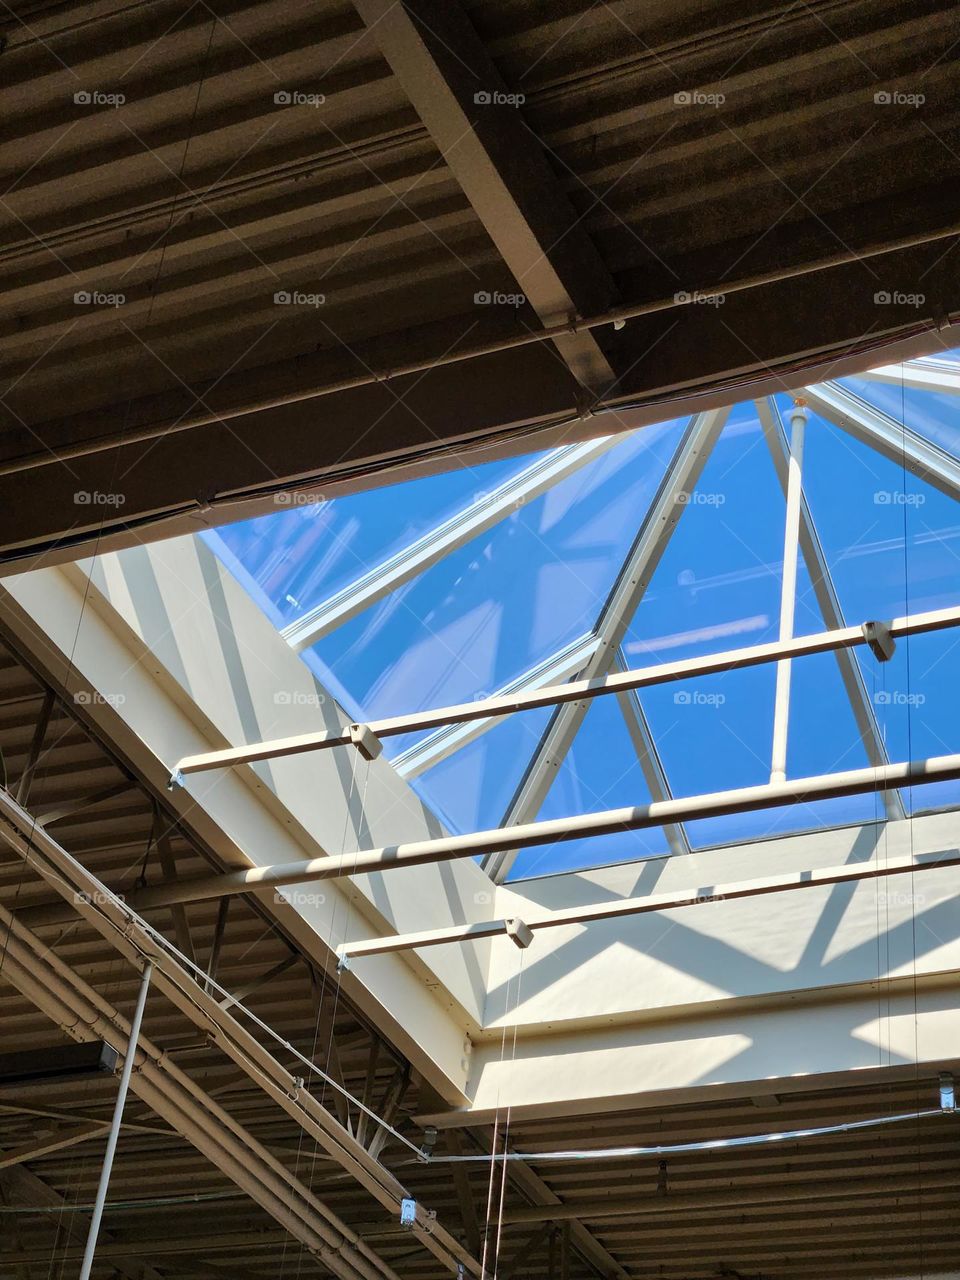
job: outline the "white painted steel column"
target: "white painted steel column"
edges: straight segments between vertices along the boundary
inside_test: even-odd
[[[791,416],[791,443],[788,470],[779,638],[781,643],[793,639],[802,491],[802,470],[805,429],[809,414],[802,399],[796,399]],[[788,657],[777,664],[776,685],[770,783],[785,782],[788,733],[791,672],[791,661]]]

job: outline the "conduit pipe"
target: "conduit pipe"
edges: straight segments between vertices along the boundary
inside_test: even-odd
[[[960,778],[960,754],[878,766],[653,803],[403,844],[219,874],[151,888],[131,896],[132,904],[139,909],[202,900],[261,889],[384,871],[396,868],[579,839],[790,805]]]
[[[874,649],[878,622],[869,622],[751,646],[578,680],[403,715],[376,719],[365,724],[277,739],[184,757],[173,768],[169,786],[180,785],[186,775],[357,743],[367,734],[377,739],[490,717],[504,716],[528,710],[730,671],[782,660],[867,645]],[[960,625],[960,606],[899,617],[881,625],[892,640]]]

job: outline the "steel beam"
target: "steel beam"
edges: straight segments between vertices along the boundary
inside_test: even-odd
[[[812,407],[823,417],[860,442],[866,444],[897,464],[902,465],[916,477],[954,499],[960,500],[960,460],[937,445],[836,383],[827,382],[806,388],[804,394]]]
[[[615,435],[561,447],[536,460],[486,494],[480,495],[439,524],[373,567],[282,630],[282,635],[295,650],[302,651],[428,569],[449,554],[510,516],[520,504],[531,502],[554,486],[604,454],[627,437]]]
[[[960,851],[933,855],[892,857],[883,862],[846,864],[726,884],[693,887],[687,890],[561,910],[540,916],[525,916],[524,922],[532,932],[550,928],[566,927],[705,904],[869,880],[960,865]],[[404,935],[396,935],[340,946],[340,956],[348,961],[366,956],[419,949],[456,942],[467,942],[486,937],[507,936],[510,921],[504,919]],[[956,757],[958,768],[956,776],[960,776],[960,757]]]
[[[47,1138],[38,1140],[19,1148],[0,1153],[0,1170],[29,1162],[60,1150],[104,1136],[110,1130],[110,1125],[98,1122],[89,1122],[79,1126],[58,1130]]]
[[[392,760],[393,766],[402,777],[408,779],[418,776],[477,739],[499,723],[498,716],[447,725],[435,731]],[[498,689],[491,695],[495,699],[507,699],[516,694],[549,686],[581,673],[599,642],[594,633],[581,637]]]
[[[806,496],[802,494],[801,501],[799,538],[801,549],[821,615],[828,629],[843,629],[846,625],[841,605]],[[850,649],[838,648],[834,654],[870,764],[887,764],[888,759],[880,728],[864,682],[859,663]],[[786,495],[788,472],[789,447],[773,396],[754,402],[781,487]],[[906,816],[898,791],[892,790],[883,794],[887,819],[897,820]]]
[[[852,1178],[849,1186],[807,1184],[771,1188],[695,1193],[671,1192],[665,1196],[654,1193],[630,1197],[614,1196],[546,1205],[515,1206],[504,1210],[503,1224],[512,1224],[559,1221],[581,1218],[589,1220],[660,1216],[752,1207],[792,1205],[796,1203],[868,1198],[875,1199],[888,1194],[917,1196],[917,1178],[915,1173],[871,1178]],[[960,1189],[960,1175],[955,1173],[933,1174],[925,1172],[922,1181],[922,1190],[937,1188]]]
[[[523,122],[522,103],[515,100],[457,0],[353,0],[356,7],[399,82],[521,290],[545,326],[611,305],[616,295],[614,282],[545,156],[538,138]],[[556,339],[556,348],[578,381],[597,392],[606,388],[615,377],[595,334],[565,334]]]
[[[686,506],[685,498],[692,492],[727,419],[729,408],[697,414],[689,423],[597,621],[595,630],[599,643],[583,675],[587,681],[605,676],[611,670],[633,615],[648,586]],[[529,821],[539,811],[590,705],[585,701],[569,701],[555,710],[504,816],[504,827]],[[515,858],[517,850],[505,849],[501,854],[488,856],[483,865],[493,880],[502,882]]]
[[[662,826],[669,822],[691,821],[854,795],[880,793],[886,789],[960,779],[960,754],[788,780],[779,784],[767,784],[520,825],[321,857],[305,861],[234,871],[140,891],[129,899],[138,910],[293,884],[346,877],[494,852]]]
[[[582,704],[595,697],[774,662],[782,659],[851,648],[868,643],[866,623],[798,637],[786,643],[772,642],[626,671],[618,674],[588,677],[558,685],[520,692],[504,698],[490,698],[406,715],[370,721],[365,727],[379,738],[553,705]],[[175,764],[169,785],[179,784],[187,775],[351,744],[351,725],[338,730],[306,734],[185,757]],[[897,617],[884,624],[892,637],[897,638],[960,626],[960,607]],[[608,657],[611,666],[615,659],[616,649]]]
[[[660,755],[636,690],[631,690],[617,695],[618,704],[652,799],[656,801],[673,799],[672,793]],[[691,852],[689,841],[682,824],[667,824],[663,829],[671,854],[684,855]],[[616,663],[620,671],[628,670],[628,666],[622,649],[618,649]]]

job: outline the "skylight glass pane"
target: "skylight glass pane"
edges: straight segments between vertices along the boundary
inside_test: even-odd
[[[392,715],[488,695],[592,628],[679,437],[678,426],[669,424],[638,432],[534,500],[517,506],[506,518],[317,643],[313,650],[352,694],[364,718]]]

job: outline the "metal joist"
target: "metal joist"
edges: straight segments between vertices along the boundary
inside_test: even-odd
[[[806,496],[801,494],[799,539],[800,546],[817,602],[826,627],[831,630],[844,628],[846,623],[833,579]],[[835,654],[841,677],[870,763],[877,765],[887,763],[888,759],[880,728],[856,657],[849,649],[837,648]],[[769,397],[755,402],[758,415],[777,475],[785,495],[787,490],[789,446],[774,398]],[[885,811],[889,819],[896,820],[904,817],[903,805],[898,791],[892,790],[884,794]]]
[[[601,611],[595,630],[599,643],[584,673],[585,680],[605,675],[611,670],[631,619],[648,586],[686,506],[685,498],[692,492],[729,414],[729,407],[698,414],[691,419],[612,590]],[[570,702],[557,708],[514,795],[503,820],[504,827],[526,822],[538,812],[588,709],[588,702]],[[489,856],[483,866],[495,881],[503,881],[515,857],[515,850]]]
[[[284,629],[281,634],[294,649],[301,652],[428,569],[445,557],[514,513],[521,505],[532,501],[624,440],[624,435],[614,435],[560,447],[537,459],[489,492],[478,494],[473,501],[345,586]]]
[[[820,415],[860,442],[869,446],[908,471],[923,482],[932,486],[955,500],[960,500],[960,460],[921,435],[838,384],[826,382],[806,389],[804,393],[810,404]]]
[[[522,96],[511,92],[457,0],[354,0],[355,6],[520,289],[545,326],[611,306],[616,296],[614,281],[544,154],[542,143],[524,122]],[[613,371],[594,333],[567,333],[554,340],[558,352],[579,382],[597,392],[614,382]]]

